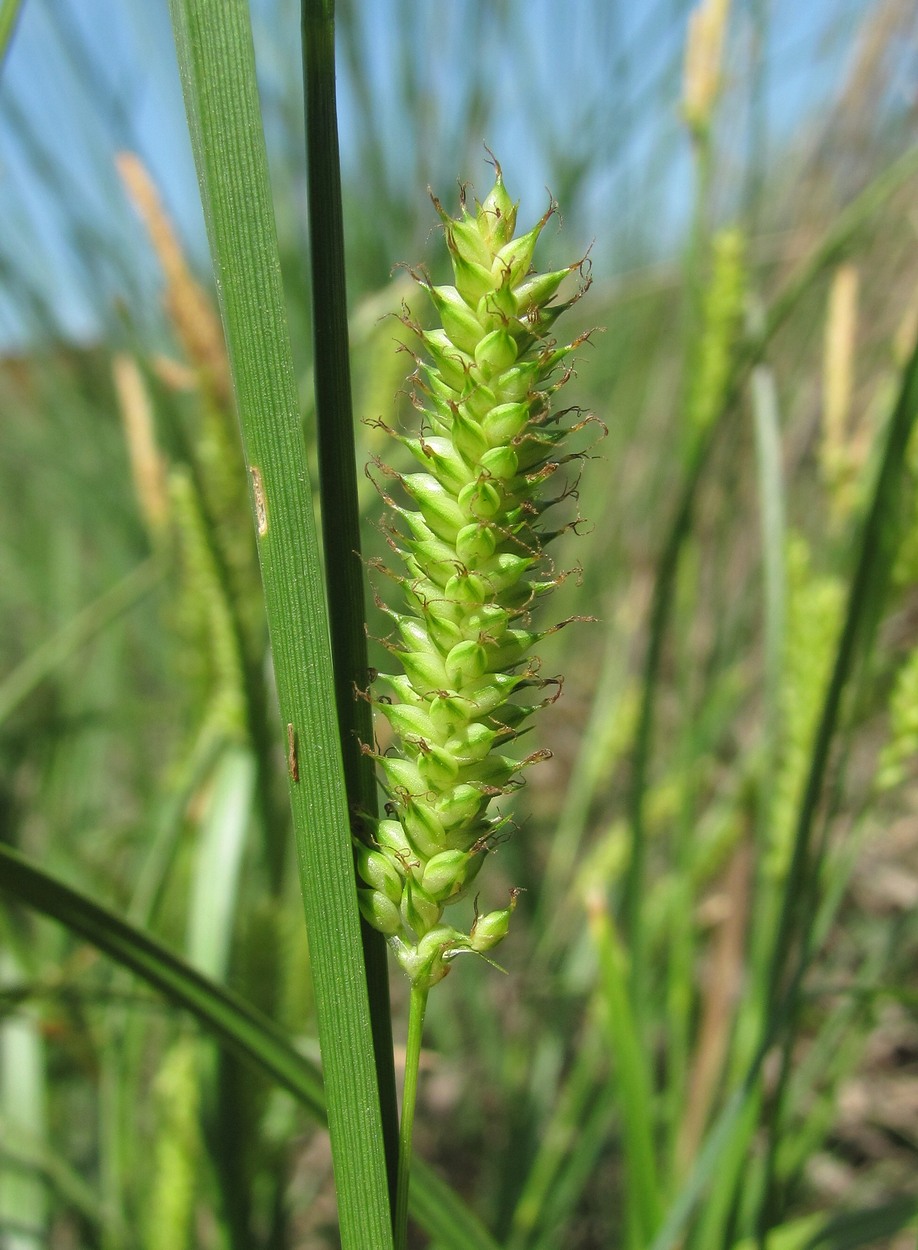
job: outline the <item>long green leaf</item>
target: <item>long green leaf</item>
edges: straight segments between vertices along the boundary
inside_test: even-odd
[[[892,1201],[882,1206],[834,1215],[825,1224],[806,1244],[804,1250],[860,1250],[864,1247],[876,1246],[880,1240],[889,1238],[911,1224],[918,1212],[918,1198],[910,1195]]]
[[[812,848],[813,836],[833,744],[842,713],[843,698],[857,666],[869,655],[901,534],[900,495],[906,467],[906,450],[918,416],[918,341],[904,371],[872,497],[859,538],[857,556],[850,584],[844,623],[812,751],[769,965],[766,1004],[766,1021],[773,1012],[787,978],[787,967],[793,968],[786,995],[790,1017],[793,1022],[814,943],[812,936],[823,847]],[[770,1120],[769,1148],[766,1157],[766,1186],[758,1224],[761,1245],[772,1218],[771,1205],[780,1115],[790,1069],[790,1042],[787,1038]]]
[[[906,466],[906,449],[918,415],[918,346],[916,342],[902,380],[870,506],[861,532],[857,557],[849,590],[844,624],[817,731],[798,820],[792,858],[784,893],[784,904],[774,942],[770,974],[769,1007],[775,1003],[787,966],[794,937],[812,923],[814,911],[811,890],[816,867],[809,861],[812,832],[845,690],[858,661],[862,661],[869,651],[885,595],[886,585],[899,542],[899,499]]]
[[[190,1012],[204,1029],[235,1055],[251,1063],[291,1093],[321,1123],[327,1120],[321,1073],[313,1063],[295,1050],[283,1032],[270,1020],[230,990],[211,981],[142,930],[60,882],[11,848],[0,843],[0,889],[86,940],[168,997],[172,1003]],[[445,1250],[497,1250],[497,1245],[460,1197],[419,1159],[414,1164],[410,1200],[411,1214]]]
[[[391,1244],[390,1212],[380,1110],[334,694],[330,648],[318,548],[280,276],[280,268],[248,8],[244,0],[171,0],[173,27],[254,505],[259,549],[282,721],[286,728],[290,790],[310,948],[320,1043],[323,1059],[343,1250],[383,1250]]]
[[[321,1074],[312,1063],[295,1052],[280,1029],[236,994],[205,977],[151,936],[61,882],[6,845],[0,844],[0,889],[61,924],[95,946],[194,1015],[203,1026],[235,1055],[251,1060],[299,1099],[317,1119],[325,1119],[325,1103]]]

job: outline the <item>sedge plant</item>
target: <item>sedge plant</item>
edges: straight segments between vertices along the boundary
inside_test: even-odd
[[[461,954],[485,956],[506,936],[518,891],[511,891],[506,907],[483,914],[476,908],[468,932],[448,922],[445,909],[468,894],[492,848],[506,835],[510,821],[499,803],[519,785],[522,771],[547,756],[546,751],[508,754],[538,708],[553,700],[557,679],[542,677],[531,649],[560,625],[534,629],[532,608],[565,577],[552,566],[547,544],[568,526],[552,528],[547,519],[572,493],[569,481],[552,490],[564,466],[583,454],[565,450],[568,437],[594,419],[559,405],[557,397],[572,374],[566,362],[583,337],[561,346],[551,334],[555,322],[589,287],[585,260],[541,275],[532,269],[535,248],[555,205],[527,232],[516,237],[517,210],[495,160],[495,184],[484,200],[470,207],[463,187],[459,216],[453,218],[434,197],[453,269],[454,285],[435,285],[423,271],[416,274],[441,323],[425,330],[406,313],[405,322],[418,344],[414,400],[420,428],[411,436],[383,427],[410,455],[420,471],[401,472],[376,459],[383,499],[396,521],[385,531],[400,568],[379,566],[400,595],[397,608],[377,599],[394,626],[384,644],[400,671],[378,675],[369,697],[395,737],[393,753],[364,748],[376,761],[387,798],[385,819],[366,818],[357,846],[360,911],[383,935],[412,986],[395,1223],[398,1246],[404,1246],[412,1133],[421,1037],[428,993]],[[582,278],[569,298],[557,299],[566,278],[576,273]],[[392,481],[404,502],[387,493]]]

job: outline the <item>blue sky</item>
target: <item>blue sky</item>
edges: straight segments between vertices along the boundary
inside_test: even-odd
[[[428,179],[449,194],[459,173],[486,181],[480,144],[488,141],[500,155],[527,216],[540,211],[557,160],[585,160],[578,230],[598,239],[595,261],[611,271],[624,260],[603,250],[604,222],[630,214],[638,228],[652,218],[652,233],[663,248],[678,248],[690,197],[691,161],[677,112],[687,0],[642,0],[638,3],[538,0],[350,0],[358,18],[355,52],[373,100],[371,119],[388,184],[422,204]],[[156,270],[114,172],[113,154],[124,145],[139,151],[153,171],[195,262],[206,267],[206,248],[165,0],[27,0],[0,81],[0,347],[23,347],[38,327],[29,300],[46,308],[63,336],[88,341],[114,324],[119,300],[155,325]],[[852,54],[853,33],[875,6],[864,0],[735,0],[729,78],[740,103],[755,5],[769,15],[767,131],[774,146],[799,133],[830,102]],[[299,111],[298,5],[292,0],[255,0],[253,17],[269,134],[294,219],[301,210],[301,143]],[[339,65],[340,117],[344,166],[359,176],[368,138],[347,56]],[[490,98],[487,131],[471,144],[460,123],[464,104],[478,83]],[[741,149],[745,134],[741,103],[726,121],[726,151]],[[414,96],[406,102],[402,82],[408,65]]]

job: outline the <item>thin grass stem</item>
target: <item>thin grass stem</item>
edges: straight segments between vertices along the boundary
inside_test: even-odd
[[[411,1173],[413,1132],[418,1088],[420,1057],[424,1023],[429,990],[425,987],[414,985],[411,992],[401,1117],[399,1133],[398,1180],[394,1226],[395,1250],[406,1250],[408,1230],[408,1207]]]
[[[572,1153],[583,1149],[582,1129],[592,1107],[602,1100],[604,1093],[614,1100],[612,1085],[605,1080],[596,1016],[604,1007],[597,996],[588,1007],[582,1041],[575,1051],[570,1068],[552,1103],[551,1117],[543,1126],[538,1149],[529,1168],[513,1212],[506,1241],[506,1250],[524,1250],[557,1225],[547,1214],[549,1207],[556,1202],[559,1180]]]

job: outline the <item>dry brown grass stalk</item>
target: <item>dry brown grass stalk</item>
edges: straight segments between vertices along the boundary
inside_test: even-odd
[[[118,171],[133,205],[144,223],[166,279],[164,305],[187,357],[200,372],[215,401],[223,408],[230,406],[231,386],[222,331],[218,317],[208,296],[194,278],[187,264],[182,248],[151,175],[137,155],[123,150],[116,158]]]
[[[152,539],[157,542],[164,532],[168,522],[169,510],[165,463],[156,445],[152,407],[141,372],[135,360],[127,354],[118,353],[112,359],[112,374],[127,446],[133,482],[141,513]]]

